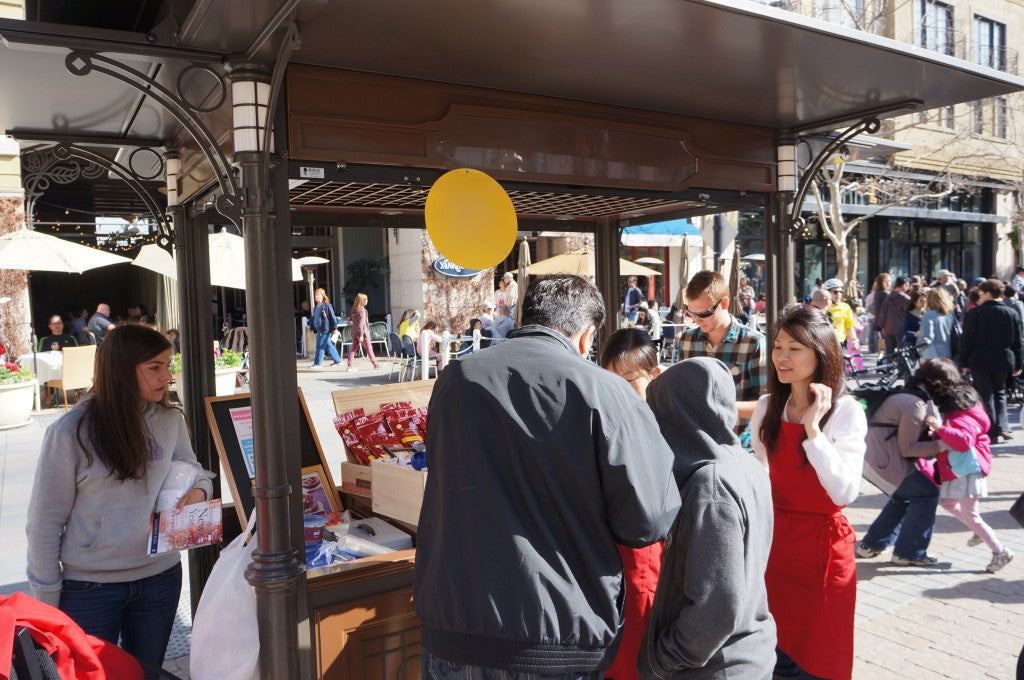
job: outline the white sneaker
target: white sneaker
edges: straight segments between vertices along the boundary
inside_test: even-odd
[[[309,370],[320,370],[324,367],[323,366],[319,364],[313,364],[309,366]]]
[[[350,366],[345,370],[348,372],[354,372],[358,371],[358,369],[354,367]]]
[[[983,539],[976,534],[972,534],[972,536],[968,540],[966,544],[969,547],[973,547],[979,545],[983,543]]]
[[[993,555],[992,561],[986,566],[986,572],[991,573],[996,573],[1005,566],[1013,559],[1014,555],[1009,549],[1004,548],[1002,552]]]

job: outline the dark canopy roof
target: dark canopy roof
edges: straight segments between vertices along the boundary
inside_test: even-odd
[[[151,54],[135,61],[141,69],[155,69],[170,83],[190,58],[216,59],[218,55],[241,52],[269,58],[284,7],[298,6],[303,44],[292,61],[569,98],[786,129],[832,127],[868,114],[905,113],[909,103],[926,109],[1023,90],[1024,79],[927,50],[741,0],[606,0],[602,2],[549,2],[545,0],[435,0],[431,2],[336,0],[327,3],[268,0],[197,0],[184,19],[144,10],[164,18],[148,34],[32,22],[0,21],[0,91],[8,93],[0,104],[0,129],[27,128],[166,138],[174,124],[165,114],[139,107],[137,93],[110,80],[75,78],[63,73],[63,53],[16,50],[18,41],[51,43],[61,33],[106,41],[104,48]],[[60,12],[46,10],[53,2],[33,2],[38,16],[63,20]],[[180,59],[170,58],[175,47],[183,50]]]

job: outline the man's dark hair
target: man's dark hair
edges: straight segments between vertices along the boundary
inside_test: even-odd
[[[1017,297],[1016,291],[1010,283],[1005,283],[1003,290],[1003,297],[1008,298],[1013,298]]]
[[[568,337],[572,337],[591,325],[600,328],[605,318],[604,300],[599,290],[580,276],[565,274],[537,278],[531,281],[527,289],[523,303],[522,325],[540,325],[557,331]]]
[[[897,276],[894,281],[893,288],[899,288],[908,283],[909,279],[904,276]]]
[[[1024,273],[1024,266],[1020,265],[1015,266],[1015,271],[1017,274]]]
[[[987,279],[978,285],[978,289],[982,292],[987,293],[995,299],[998,299],[1002,297],[1002,285],[1000,281],[993,279]]]

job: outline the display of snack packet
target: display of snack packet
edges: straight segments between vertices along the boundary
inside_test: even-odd
[[[382,403],[380,406],[379,411],[382,412],[390,411],[398,409],[406,409],[411,408],[411,402],[407,401],[399,401],[397,402]]]

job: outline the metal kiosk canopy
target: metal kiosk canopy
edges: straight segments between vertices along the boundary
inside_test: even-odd
[[[772,138],[840,127],[869,116],[883,117],[997,96],[1024,89],[1021,78],[880,37],[861,33],[742,0],[612,0],[572,3],[440,0],[429,3],[340,0],[197,0],[189,4],[149,1],[137,12],[118,12],[102,1],[26,0],[27,16],[52,22],[0,20],[0,90],[15,94],[0,101],[0,128],[26,143],[81,142],[92,146],[177,145],[210,161],[192,163],[179,185],[187,203],[232,172],[215,158],[230,151],[230,101],[204,118],[216,132],[212,146],[183,130],[182,119],[136,87],[99,73],[71,75],[64,60],[71,49],[81,49],[119,60],[192,102],[209,102],[217,86],[202,83],[194,63],[218,70],[229,55],[240,54],[259,64],[273,64],[289,23],[298,21],[302,46],[289,57],[297,64],[487,89],[512,100],[520,96],[547,98],[550,115],[569,105],[599,105],[611,124],[629,126],[639,117],[691,117],[708,133],[693,141],[705,151],[723,143],[722,134],[737,124],[768,145],[745,150],[773,163]],[[272,222],[250,210],[241,219],[246,245],[253,388],[260,553],[288,556],[279,549],[302,529],[287,484],[298,485],[299,463],[286,453],[298,439],[298,422],[274,407],[275,397],[295,389],[293,353],[270,331],[288,326],[283,303],[289,283],[286,248],[291,219],[283,199],[288,167],[281,164],[272,174],[276,200]],[[728,175],[704,175],[704,183],[673,193],[644,186],[641,172],[633,183],[595,177],[585,193],[567,185],[514,187],[514,177],[499,177],[506,185],[551,197],[570,195],[570,203],[540,203],[572,211],[587,196],[590,205],[608,199],[608,209],[595,208],[576,227],[596,230],[598,283],[607,293],[617,281],[618,229],[634,220],[667,219],[724,210],[745,198]],[[275,564],[257,559],[252,568],[259,602],[262,677],[312,677],[315,667],[296,639],[300,575],[286,558]],[[182,310],[197,309],[182,347],[192,366],[205,364],[212,330],[202,315],[208,284],[202,205],[196,210],[175,209]],[[253,178],[254,158],[236,154],[248,200],[262,206],[269,197],[264,184]],[[379,148],[376,164],[385,195],[410,188],[398,163],[388,175],[387,149]],[[294,143],[287,122],[297,110],[274,120],[279,153]],[[333,207],[352,216],[379,214],[379,208],[340,201]],[[779,245],[768,235],[768,276],[779,267]],[[344,149],[321,149],[323,166],[346,161]],[[759,202],[777,190],[774,167],[768,168]],[[212,368],[188,381],[199,395],[212,379]],[[445,165],[416,164],[427,185]],[[206,429],[201,409],[190,409],[194,433]],[[565,216],[558,209],[543,209],[530,217],[539,221]],[[410,227],[420,215],[415,207],[396,224]]]

